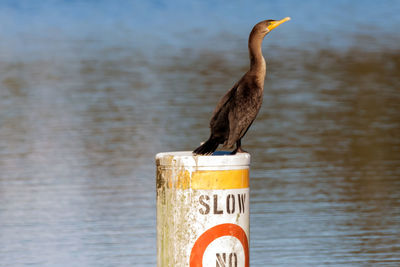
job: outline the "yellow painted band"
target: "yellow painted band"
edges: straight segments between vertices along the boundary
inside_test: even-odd
[[[245,188],[249,187],[249,169],[238,169],[240,170],[235,170],[201,171],[197,171],[192,174],[191,189],[234,189]]]
[[[168,187],[170,188],[189,189],[187,188],[209,190],[228,189],[232,189],[249,188],[249,169],[239,169],[237,170],[212,170],[196,171],[191,173],[187,171],[182,172],[177,176],[175,181],[168,181]]]

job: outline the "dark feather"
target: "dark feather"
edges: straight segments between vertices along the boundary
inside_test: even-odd
[[[250,55],[250,69],[219,101],[213,113],[210,123],[211,134],[208,140],[202,145],[193,151],[196,154],[210,154],[214,152],[220,143],[229,148],[236,144],[236,148],[233,153],[242,152],[241,145],[241,140],[255,119],[260,109],[262,103],[264,83],[266,72],[266,64],[262,53],[261,46],[263,39],[268,32],[276,26],[271,26],[275,21],[271,20],[267,20],[256,24],[250,34],[248,43]],[[277,22],[281,24],[289,19],[289,17]]]

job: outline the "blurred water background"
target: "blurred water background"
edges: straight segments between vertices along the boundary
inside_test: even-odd
[[[312,1],[260,1],[158,1],[4,1],[0,3],[0,266],[156,266],[155,193],[154,154],[163,151],[192,150],[209,135],[208,121],[219,97],[236,82],[248,67],[247,38],[252,26],[260,20],[289,16],[293,19],[267,35],[263,47],[268,69],[263,108],[243,142],[243,147],[252,154],[251,181],[251,266],[400,266],[400,11],[400,1]]]

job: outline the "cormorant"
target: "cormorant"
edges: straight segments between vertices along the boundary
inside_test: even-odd
[[[236,142],[236,149],[231,153],[244,152],[241,148],[241,140],[256,117],[262,103],[264,83],[266,72],[266,65],[265,60],[262,54],[262,42],[265,36],[272,30],[291,18],[287,17],[281,20],[265,20],[260,22],[254,26],[249,36],[248,44],[250,61],[250,69],[219,101],[215,109],[210,122],[211,135],[207,141],[193,151],[194,154],[205,155],[212,154],[217,148],[220,143],[227,147],[232,147]]]

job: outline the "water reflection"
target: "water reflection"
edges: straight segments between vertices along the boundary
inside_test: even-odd
[[[94,43],[80,40],[67,43],[62,53],[26,60],[19,58],[4,60],[0,66],[0,243],[1,265],[8,266],[34,265],[39,266],[61,266],[74,260],[79,266],[135,265],[140,266],[155,265],[155,218],[153,157],[157,151],[190,150],[209,135],[206,125],[217,100],[247,68],[247,51],[242,48],[184,48],[171,51],[156,51],[151,55],[141,49],[115,45],[92,49]],[[253,266],[303,266],[333,264],[359,265],[394,264],[399,263],[400,195],[400,50],[356,47],[329,50],[317,46],[306,50],[266,45],[269,72],[263,107],[255,123],[244,140],[244,147],[252,153],[252,182],[251,260]]]

